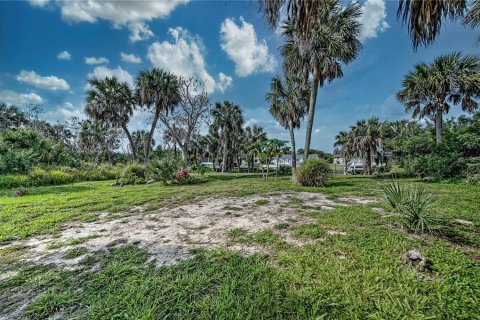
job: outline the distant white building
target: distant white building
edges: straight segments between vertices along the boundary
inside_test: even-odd
[[[278,165],[281,166],[286,166],[291,167],[292,163],[291,162],[291,155],[287,154],[282,156],[278,158]],[[301,164],[304,160],[304,158],[303,154],[297,154],[297,165]],[[319,159],[319,158],[318,154],[310,154],[308,159]],[[275,158],[271,160],[271,165],[276,166],[277,164],[277,158]]]

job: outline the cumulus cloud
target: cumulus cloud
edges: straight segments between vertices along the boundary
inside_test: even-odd
[[[109,61],[107,58],[103,57],[95,58],[97,57],[85,57],[85,63],[90,65],[94,65],[105,64],[109,63]]]
[[[68,83],[63,79],[59,78],[55,76],[41,76],[33,71],[28,71],[22,70],[19,75],[16,76],[17,81],[27,83],[39,88],[55,91],[62,90],[69,90],[70,88]]]
[[[275,57],[270,53],[265,40],[258,41],[253,25],[247,22],[240,16],[241,25],[237,25],[233,19],[228,18],[222,23],[220,32],[221,38],[221,46],[231,60],[235,63],[237,75],[243,77],[256,72],[273,72],[277,64]]]
[[[42,104],[44,101],[40,96],[34,93],[23,93],[25,94],[15,92],[11,90],[2,90],[4,91],[0,91],[0,101],[10,104],[20,105],[33,104]]]
[[[107,77],[111,77],[115,76],[120,82],[126,82],[129,86],[129,87],[133,89],[134,85],[134,83],[132,75],[120,67],[118,66],[117,68],[111,69],[105,66],[98,66],[94,68],[93,72],[89,73],[88,76],[89,80],[91,78],[103,79]],[[88,83],[85,88],[88,89]]]
[[[378,34],[385,31],[389,26],[386,20],[387,15],[386,10],[385,0],[366,0],[362,7],[362,14],[359,19],[359,21],[362,25],[360,40],[363,42],[370,38],[376,38]]]
[[[67,51],[64,51],[60,52],[57,56],[58,59],[63,60],[71,60],[71,54]]]
[[[141,58],[133,54],[127,54],[123,52],[120,53],[122,61],[129,63],[131,63],[138,64],[142,62]]]
[[[52,3],[61,10],[61,14],[64,20],[71,22],[83,22],[94,23],[100,20],[105,20],[111,22],[115,28],[127,27],[130,31],[130,41],[134,42],[150,38],[153,34],[146,22],[156,19],[165,18],[179,5],[187,3],[190,0],[174,0],[152,1],[127,1],[105,0],[91,0],[87,1],[52,1]],[[44,6],[50,1],[46,0],[30,0],[31,4],[37,6]]]
[[[75,107],[72,103],[68,102],[64,102],[64,103],[53,110],[46,111],[42,116],[45,120],[52,121],[62,121],[70,119],[75,117],[81,120],[86,118],[86,115],[82,107]]]
[[[32,6],[43,7],[50,1],[48,0],[29,0],[29,2]]]
[[[203,82],[205,86],[205,90],[210,93],[216,90],[223,92],[228,87],[232,85],[232,78],[220,72],[216,81],[207,71],[204,56],[204,46],[201,38],[197,36],[193,36],[186,30],[180,27],[169,29],[169,33],[173,38],[173,42],[166,41],[154,43],[149,47],[147,57],[154,66],[164,69],[181,76],[188,77],[194,77]]]

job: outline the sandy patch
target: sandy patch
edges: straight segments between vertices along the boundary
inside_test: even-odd
[[[222,247],[237,250],[246,253],[261,251],[261,248],[229,243],[227,234],[229,230],[241,228],[253,232],[271,228],[285,241],[294,245],[301,245],[309,241],[293,238],[287,230],[274,230],[275,225],[288,223],[290,225],[311,223],[315,220],[301,214],[301,210],[330,210],[337,206],[343,206],[355,204],[360,205],[374,201],[373,199],[351,198],[329,199],[320,193],[292,192],[277,193],[240,197],[217,197],[199,198],[186,204],[171,206],[166,201],[160,209],[147,211],[148,205],[134,208],[128,212],[118,213],[100,213],[97,222],[67,225],[61,233],[55,236],[47,235],[13,243],[3,247],[14,245],[26,245],[28,252],[24,256],[25,261],[40,264],[56,264],[68,268],[75,268],[79,261],[84,258],[85,253],[71,259],[64,258],[65,254],[74,248],[82,247],[86,253],[107,248],[114,243],[137,243],[142,247],[146,248],[158,266],[171,265],[190,256],[189,251],[194,248],[217,248]],[[340,231],[330,231],[327,235],[346,235]]]

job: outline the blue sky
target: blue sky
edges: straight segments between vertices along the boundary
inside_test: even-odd
[[[98,1],[66,2],[42,0],[0,2],[0,100],[20,105],[33,103],[41,105],[44,111],[43,118],[52,121],[62,121],[71,116],[83,116],[85,87],[88,77],[114,75],[132,84],[138,71],[156,66],[184,75],[194,75],[204,80],[212,101],[231,100],[242,107],[247,124],[263,125],[270,137],[288,140],[288,132],[277,125],[269,114],[265,96],[268,91],[270,79],[281,72],[281,58],[277,50],[282,42],[281,36],[267,27],[255,1],[214,1],[150,2]],[[335,134],[362,118],[377,116],[382,120],[392,120],[409,117],[395,99],[395,94],[400,88],[403,77],[417,62],[428,62],[438,55],[460,50],[466,53],[479,54],[480,47],[477,42],[478,31],[464,28],[460,23],[445,23],[437,42],[430,46],[413,51],[406,31],[396,19],[397,1],[368,0],[360,2],[364,11],[362,37],[364,47],[356,60],[344,68],[344,76],[319,90],[312,142],[312,147],[332,151]],[[132,130],[148,128],[150,118],[140,111],[135,113],[130,125]],[[305,124],[297,133],[297,146],[303,147]],[[454,108],[450,115],[458,115],[459,111]]]

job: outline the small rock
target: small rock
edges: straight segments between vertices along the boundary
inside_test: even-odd
[[[473,226],[474,224],[473,222],[465,220],[459,219],[454,219],[454,221],[460,224],[467,226]]]
[[[404,258],[403,260],[404,264],[409,264],[413,266],[418,270],[420,271],[424,271],[426,269],[431,269],[431,265],[428,264],[425,258],[426,257],[423,257],[419,251],[415,250],[409,250],[407,254]]]
[[[154,179],[151,179],[147,181],[146,184],[150,184],[156,182]]]
[[[408,250],[408,258],[411,260],[422,260],[423,258],[423,257],[418,251],[414,250],[410,250],[409,252]]]

